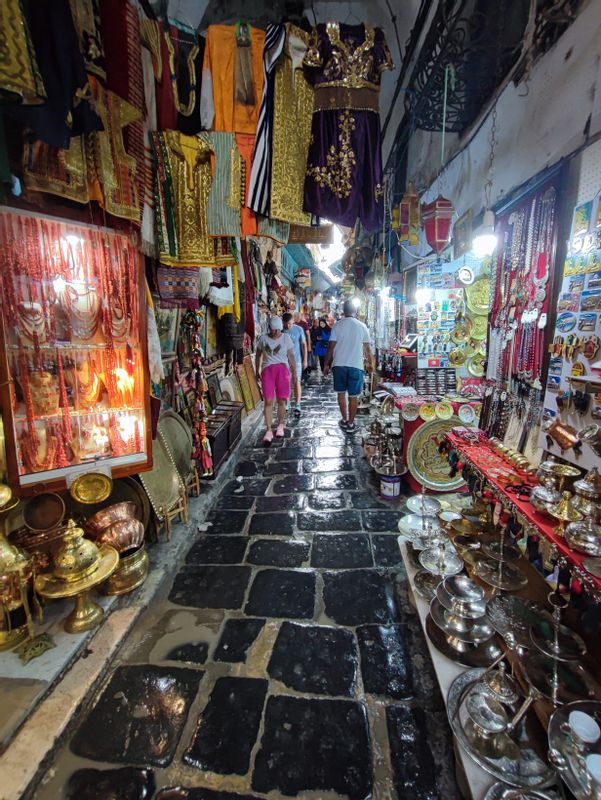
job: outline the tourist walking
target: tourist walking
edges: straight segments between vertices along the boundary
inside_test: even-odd
[[[270,444],[273,439],[272,423],[274,402],[277,398],[277,427],[275,435],[278,439],[285,436],[285,425],[286,401],[290,398],[291,378],[296,384],[297,378],[296,362],[294,354],[294,346],[292,340],[288,334],[283,332],[283,322],[280,317],[274,316],[269,321],[269,330],[259,338],[257,345],[256,372],[260,376],[264,399],[264,415],[266,431],[262,441],[266,444]]]
[[[326,377],[333,363],[334,389],[338,395],[338,402],[341,414],[340,427],[350,433],[355,431],[355,419],[359,397],[362,393],[364,380],[364,359],[368,373],[374,371],[368,330],[365,324],[356,319],[357,309],[356,301],[350,299],[345,301],[343,308],[344,317],[336,322],[332,329],[327,352],[322,369]]]
[[[301,382],[303,371],[307,366],[307,351],[306,334],[302,327],[294,322],[292,313],[285,313],[282,318],[285,332],[292,340],[294,347],[294,353],[296,365],[296,380],[294,383],[294,390],[295,404],[294,413],[297,417],[301,415],[301,395],[302,391]]]
[[[315,354],[319,360],[321,370],[324,375],[324,368],[326,355],[328,351],[328,346],[330,341],[331,329],[326,318],[322,317],[319,321],[319,323],[316,334]]]

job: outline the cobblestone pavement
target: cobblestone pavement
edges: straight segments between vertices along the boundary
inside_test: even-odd
[[[418,619],[408,599],[406,581],[397,544],[399,509],[378,499],[377,485],[360,451],[360,432],[347,436],[337,426],[338,412],[332,388],[315,385],[308,389],[301,418],[290,423],[286,438],[264,449],[259,428],[247,444],[237,467],[238,480],[227,481],[163,598],[159,597],[133,629],[103,685],[77,718],[70,737],[36,791],[35,800],[143,800],[247,800],[282,797],[429,800],[458,798],[448,723]]]

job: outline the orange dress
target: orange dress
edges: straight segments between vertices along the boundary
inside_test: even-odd
[[[203,128],[207,130],[248,134],[255,135],[257,126],[263,89],[263,52],[265,40],[265,32],[255,27],[250,27],[250,42],[254,96],[254,103],[247,105],[236,102],[236,79],[237,51],[236,26],[220,25],[210,25],[207,32],[204,56],[201,95],[201,119]]]

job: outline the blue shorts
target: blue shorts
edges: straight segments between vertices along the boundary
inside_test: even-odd
[[[364,374],[363,370],[355,368],[343,366],[335,366],[333,369],[333,378],[334,390],[338,393],[348,393],[349,397],[356,397],[360,396],[363,390]]]

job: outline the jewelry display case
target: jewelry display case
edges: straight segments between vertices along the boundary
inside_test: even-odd
[[[22,495],[44,488],[63,489],[81,472],[101,471],[117,478],[148,469],[151,463],[145,293],[143,267],[134,243],[126,235],[105,229],[0,209],[1,265],[0,397],[4,420],[9,483]]]

